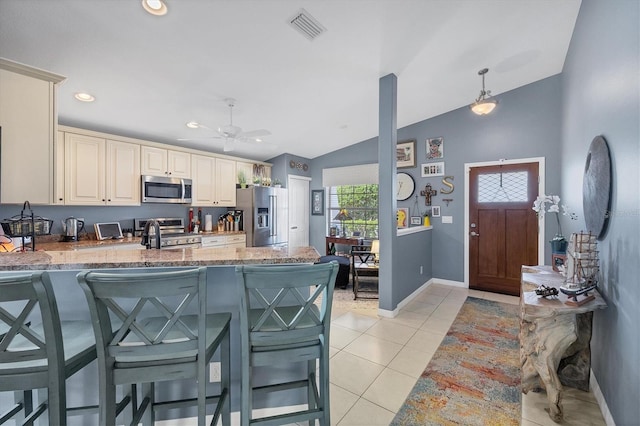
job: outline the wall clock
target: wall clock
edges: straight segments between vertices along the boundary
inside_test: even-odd
[[[401,172],[397,174],[396,178],[397,188],[397,200],[402,201],[406,200],[412,196],[415,189],[415,183],[413,179],[410,175],[406,173]]]
[[[597,236],[598,239],[602,240],[606,232],[607,223],[610,212],[612,170],[611,165],[611,161],[608,146],[606,140],[601,136],[596,136],[590,145],[586,160],[583,181],[583,208],[587,229]]]

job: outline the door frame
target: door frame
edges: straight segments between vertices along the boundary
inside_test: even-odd
[[[291,186],[291,180],[309,181],[309,190],[307,191],[306,198],[310,203],[310,186],[312,179],[311,177],[303,176],[292,174],[287,174],[287,191]],[[287,237],[287,241],[291,241],[290,235],[290,231],[292,220],[292,209],[290,208],[287,210],[289,211]],[[305,218],[305,222],[307,229],[307,234],[308,234],[307,238],[310,244],[310,219],[308,216]]]
[[[538,172],[539,176],[538,183],[538,194],[545,194],[545,157],[532,157],[534,158],[512,159],[513,160],[502,159],[494,161],[471,163],[464,163],[465,176],[464,193],[464,285],[469,288],[470,283],[470,273],[469,269],[470,265],[469,252],[469,228],[470,224],[469,217],[470,191],[469,187],[470,169],[474,167],[482,167],[509,164],[538,163]],[[544,264],[545,254],[545,244],[544,240],[545,232],[545,221],[539,221],[538,226],[538,264]]]

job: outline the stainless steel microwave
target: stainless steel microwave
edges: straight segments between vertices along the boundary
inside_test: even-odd
[[[167,203],[188,204],[192,202],[192,179],[158,176],[149,176],[143,175],[141,180],[142,188],[142,203]]]

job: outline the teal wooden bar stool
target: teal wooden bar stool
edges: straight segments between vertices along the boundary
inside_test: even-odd
[[[80,286],[84,289],[88,302],[96,337],[99,377],[99,424],[105,426],[115,425],[118,408],[115,399],[117,385],[142,384],[142,399],[139,405],[132,397],[133,423],[154,424],[156,409],[181,408],[197,404],[198,426],[205,426],[206,402],[217,402],[212,424],[216,424],[220,416],[224,425],[230,425],[230,401],[229,394],[230,372],[230,348],[229,333],[231,313],[207,313],[206,267],[187,270],[160,272],[121,273],[82,272],[77,275]],[[196,378],[198,397],[159,401],[155,399],[155,382]],[[207,366],[219,348],[221,363],[220,394],[206,396]],[[187,314],[190,307],[198,314]],[[116,322],[121,323],[117,328],[111,325]]]
[[[311,426],[317,418],[322,426],[330,426],[329,371],[329,337],[333,291],[339,266],[336,261],[322,264],[282,266],[236,266],[236,275],[240,293],[240,314],[242,357],[241,382],[241,422],[242,426],[255,425],[277,425],[308,421]],[[308,406],[306,410],[254,419],[252,415],[253,391],[274,391],[307,386]],[[306,361],[307,373],[303,380],[257,387],[252,386],[252,367],[270,366],[282,363],[287,364]],[[316,381],[316,359],[319,363],[318,387]],[[321,307],[314,303],[321,297]]]
[[[95,339],[91,326],[85,321],[61,321],[49,276],[47,272],[33,272],[35,273],[0,276],[0,391],[15,391],[16,399],[15,405],[0,413],[0,425],[12,420],[17,424],[31,424],[48,409],[49,425],[67,425],[67,415],[71,415],[73,410],[85,409],[89,407],[68,408],[66,397],[66,380],[81,369],[96,359]],[[37,408],[33,406],[33,393],[34,389],[47,389],[47,401],[39,401]]]

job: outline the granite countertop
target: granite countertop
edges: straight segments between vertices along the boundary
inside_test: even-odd
[[[140,245],[141,241],[141,237],[137,236],[118,239],[97,240],[93,234],[82,234],[79,241],[71,242],[62,241],[62,235],[56,235],[36,236],[36,251],[58,251],[81,250],[91,248],[95,248],[112,246],[115,248],[126,246]],[[239,235],[244,235],[246,231],[227,231],[223,232],[202,232],[198,234],[203,237],[212,236]],[[31,247],[30,242],[25,245]]]
[[[136,248],[112,250],[62,250],[26,252],[16,252],[0,254],[0,271],[47,270],[67,270],[117,268],[159,267],[214,266],[249,264],[273,264],[314,263],[319,260],[319,255],[315,247],[279,248],[251,247],[247,248],[197,248],[150,250]],[[115,243],[125,244],[137,242],[124,240]],[[37,244],[35,249],[39,250],[43,246]]]

